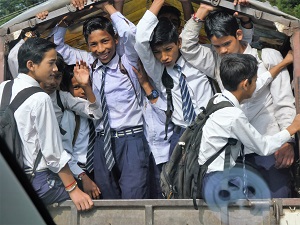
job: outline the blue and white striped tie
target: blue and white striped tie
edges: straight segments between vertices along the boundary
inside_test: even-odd
[[[94,167],[93,168],[94,152],[94,145],[96,136],[95,127],[93,121],[94,120],[88,119],[89,129],[89,138],[87,154],[86,166],[85,164],[86,169],[89,173],[93,171]]]
[[[177,69],[179,76],[179,82],[181,90],[182,103],[182,107],[184,119],[185,123],[186,122],[190,125],[194,120],[196,117],[195,109],[194,109],[188,88],[185,78],[185,77],[181,71],[181,67],[180,66],[176,64],[175,67]]]
[[[104,151],[106,160],[106,164],[108,168],[109,171],[111,171],[115,163],[115,160],[113,156],[111,144],[111,132],[108,117],[108,109],[106,99],[104,92],[105,80],[107,67],[102,67],[103,70],[102,75],[102,81],[100,91],[100,98],[103,115],[102,120],[103,118],[104,137]]]

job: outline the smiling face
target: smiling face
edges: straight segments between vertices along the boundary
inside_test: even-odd
[[[176,43],[178,44],[173,43],[165,44],[157,46],[154,46],[152,49],[154,55],[156,59],[158,59],[164,66],[169,67],[173,67],[175,64],[180,55],[179,49],[180,47],[180,42]]]
[[[106,64],[109,63],[116,53],[116,46],[118,42],[117,38],[112,37],[107,31],[103,30],[93,30],[89,35],[87,40],[89,49],[102,63],[102,64]]]
[[[84,98],[82,99],[87,99],[87,98],[83,89],[79,84],[74,76],[71,80],[72,83],[70,87],[70,93],[75,97]]]

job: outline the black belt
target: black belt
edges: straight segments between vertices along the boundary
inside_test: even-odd
[[[138,126],[134,127],[126,129],[120,131],[116,131],[112,130],[111,133],[111,137],[115,138],[122,137],[127,136],[125,135],[130,135],[138,133],[143,132],[143,126]],[[104,131],[97,132],[96,136],[104,136]]]
[[[173,132],[178,133],[176,134],[180,134],[182,130],[184,130],[186,129],[182,127],[177,125],[174,125]]]

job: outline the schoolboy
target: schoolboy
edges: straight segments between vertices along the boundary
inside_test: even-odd
[[[249,54],[236,54],[234,53],[223,56],[220,66],[220,76],[224,86],[222,93],[218,94],[214,102],[216,104],[222,101],[229,101],[233,107],[227,107],[214,112],[208,119],[203,128],[203,134],[200,148],[198,161],[201,166],[204,162],[223,147],[227,142],[228,138],[233,138],[238,141],[236,145],[231,147],[230,158],[230,167],[234,167],[235,161],[239,155],[241,150],[241,143],[245,147],[260,155],[269,155],[273,153],[289,140],[291,136],[297,132],[300,128],[300,115],[295,116],[293,123],[285,129],[270,136],[260,134],[250,123],[242,109],[240,104],[245,100],[250,98],[256,89],[257,69],[257,61],[255,57]],[[209,166],[203,182],[203,197],[209,203],[216,203],[214,197],[221,193],[222,188],[224,173],[223,174],[225,153],[223,152]],[[225,179],[231,178],[228,182],[229,186],[236,189],[243,190],[243,180],[247,179],[243,176],[238,178],[233,175],[228,175]],[[248,177],[247,184],[254,187],[253,198],[264,198],[269,197],[264,189],[261,194],[259,190],[260,183],[256,183]],[[242,190],[239,195],[235,198],[245,198]],[[239,178],[241,183],[236,182]]]
[[[95,143],[94,160],[94,170],[95,182],[101,189],[102,198],[148,198],[148,193],[147,180],[149,168],[149,157],[150,153],[148,145],[143,132],[143,122],[141,106],[139,104],[141,96],[141,90],[137,79],[131,67],[133,66],[137,67],[138,56],[133,47],[135,39],[134,34],[135,26],[120,13],[115,10],[113,6],[107,3],[101,5],[111,16],[112,22],[103,17],[92,18],[86,21],[83,26],[83,32],[88,46],[91,53],[73,48],[65,44],[63,39],[66,29],[58,26],[54,36],[54,42],[58,44],[57,51],[62,54],[67,64],[75,64],[77,59],[82,59],[89,64],[94,64],[93,71],[91,75],[93,84],[93,90],[105,113],[100,123],[96,124],[96,129],[97,135]],[[124,50],[124,55],[119,55],[116,49],[118,43],[125,44],[120,48]],[[126,68],[128,75],[121,72],[120,63]],[[118,34],[114,33],[113,22]]]
[[[213,93],[208,79],[204,73],[206,71],[200,71],[191,66],[180,54],[179,50],[181,43],[178,37],[177,29],[176,28],[169,19],[165,18],[158,20],[157,16],[164,3],[164,0],[154,0],[151,6],[144,15],[137,25],[136,42],[135,47],[144,66],[146,72],[153,81],[155,86],[162,94],[162,98],[167,99],[166,89],[162,83],[162,76],[165,68],[174,83],[174,86],[172,90],[172,99],[174,108],[172,114],[171,120],[175,124],[173,134],[170,139],[170,155],[179,138],[185,129],[193,120],[196,114],[200,113],[200,107],[206,105]],[[182,88],[185,94],[181,95],[180,81],[180,77],[182,77],[181,84],[185,82],[187,88]],[[183,112],[183,108],[187,109],[184,118]],[[188,100],[186,101],[187,95],[189,95]],[[184,77],[180,75],[184,73]],[[185,100],[182,100],[182,95]],[[186,102],[190,103],[185,105]]]
[[[93,120],[87,118],[82,116],[77,115],[74,111],[69,110],[65,110],[63,116],[61,123],[61,126],[66,132],[63,139],[63,146],[72,156],[71,160],[69,161],[69,165],[72,172],[77,180],[79,186],[85,193],[89,194],[91,198],[97,199],[100,195],[100,190],[98,186],[94,183],[94,179],[93,166],[90,159],[91,159],[90,149],[94,142],[95,136],[95,129]],[[69,72],[65,74],[63,81],[60,85],[67,89],[63,89],[69,92],[75,97],[85,99],[87,98],[81,84],[82,83],[77,81],[83,76],[89,78],[89,70],[85,63],[82,62],[80,65],[79,62],[75,65],[71,65],[67,67]]]
[[[243,33],[239,26],[235,17],[223,11],[215,11],[214,7],[203,4],[201,4],[194,17],[189,20],[181,33],[182,43],[181,51],[184,57],[194,66],[199,69],[203,68],[208,71],[208,75],[217,80],[222,91],[223,87],[219,72],[220,59],[226,54],[237,53],[251,54],[255,56],[259,62],[258,69],[258,81],[256,91],[251,98],[244,101],[242,105],[244,112],[253,126],[262,134],[274,134],[287,127],[291,122],[295,115],[294,99],[289,81],[290,79],[287,70],[281,70],[293,61],[285,60],[284,64],[280,63],[277,65],[279,70],[274,74],[270,75],[264,63],[260,60],[256,49],[252,48],[248,43],[242,41]],[[294,151],[291,143],[286,143],[273,155],[265,157],[254,155],[247,156],[247,159],[257,166],[269,185],[272,192],[272,197],[287,197],[291,194],[289,185],[291,179],[288,167],[292,164],[294,156]],[[201,28],[205,20],[205,29],[208,37],[211,41],[212,45],[207,46],[198,44],[198,33]],[[276,50],[269,50],[269,57],[275,56]],[[274,79],[272,78],[279,73],[280,75]],[[252,152],[245,149],[246,154]],[[280,57],[274,61],[280,62]],[[272,82],[269,84],[270,78]],[[281,179],[276,178],[281,177]]]
[[[66,200],[70,197],[72,199],[78,210],[83,210],[90,209],[93,204],[90,197],[79,189],[67,163],[70,158],[70,156],[63,148],[60,134],[50,97],[45,92],[40,92],[32,95],[22,104],[14,114],[23,146],[24,162],[25,166],[32,169],[35,158],[40,149],[43,156],[37,168],[36,174],[32,182],[34,188],[45,204],[49,204]],[[53,76],[57,70],[55,44],[40,38],[31,38],[22,45],[18,53],[19,75],[15,78],[12,90],[12,99],[22,90],[27,87],[34,86],[39,86],[39,82],[45,82]],[[3,89],[5,82],[0,85],[0,97],[2,100]]]

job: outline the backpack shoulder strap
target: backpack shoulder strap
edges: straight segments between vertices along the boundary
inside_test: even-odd
[[[174,108],[172,98],[172,91],[171,91],[174,86],[174,83],[172,78],[167,72],[166,68],[165,66],[162,76],[162,84],[165,86],[167,95],[167,109],[166,114],[165,131],[165,136],[164,140],[168,140],[167,139],[168,126],[171,120],[172,112]]]
[[[80,117],[81,116],[77,115],[76,114],[73,110],[73,112],[75,116],[75,125],[74,134],[72,142],[72,146],[74,146],[76,142],[78,136],[80,125]]]
[[[122,63],[121,61],[121,57],[119,57],[119,63],[118,61],[119,68],[122,74],[128,75],[127,76],[134,90],[136,97],[137,100],[139,104],[140,104],[140,103],[137,92],[132,80],[131,79],[126,68],[125,67]]]
[[[12,112],[14,113],[23,102],[33,94],[39,92],[45,92],[39,87],[34,86],[26,88],[19,92],[10,104],[9,106]]]
[[[7,82],[4,87],[2,95],[0,110],[4,110],[10,103],[10,101],[12,93],[12,88],[14,81],[15,80],[10,80],[12,81]]]
[[[213,96],[215,97],[212,97],[209,101],[207,106],[205,110],[206,112],[206,116],[208,116],[220,109],[227,107],[233,107],[233,105],[228,101],[222,101],[216,104],[214,104],[214,100],[215,100],[217,96]]]
[[[61,108],[62,112],[64,112],[64,107],[61,100],[60,93],[59,92],[61,91],[57,90],[56,91],[56,97],[58,106]]]

